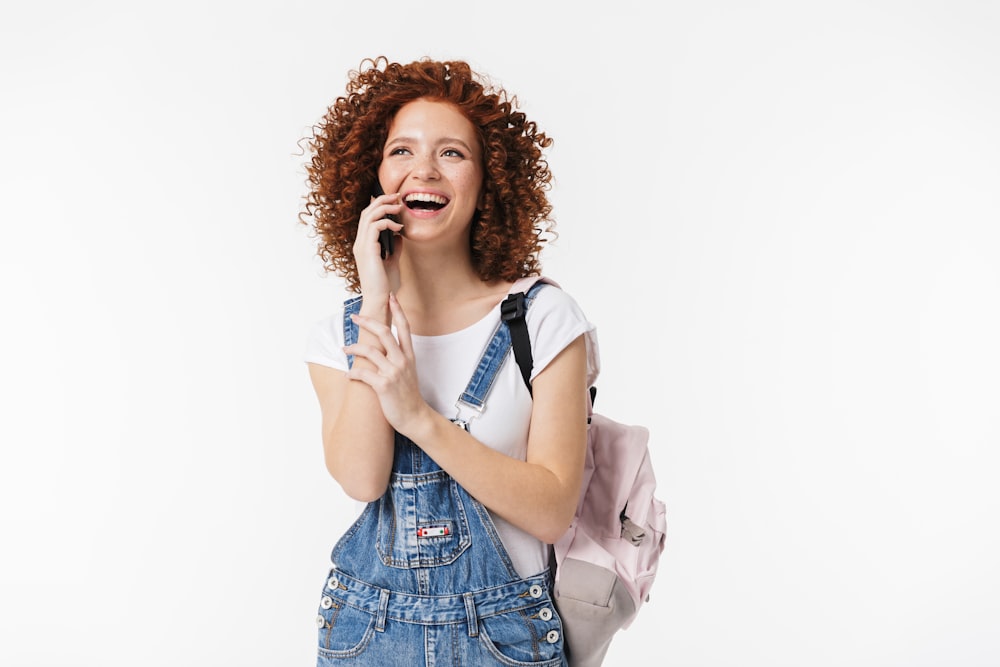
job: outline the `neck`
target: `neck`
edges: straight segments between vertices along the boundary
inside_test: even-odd
[[[425,310],[431,310],[439,304],[452,304],[457,300],[481,294],[484,285],[472,265],[471,258],[468,253],[447,252],[428,254],[408,253],[401,258],[400,269],[400,288],[397,296],[402,304]]]
[[[453,332],[470,325],[485,316],[499,301],[509,285],[501,281],[490,283],[483,282],[473,268],[470,254],[455,249],[450,253],[427,253],[413,252],[413,245],[406,248],[400,260],[400,286],[397,297],[411,325],[413,334],[436,335]]]

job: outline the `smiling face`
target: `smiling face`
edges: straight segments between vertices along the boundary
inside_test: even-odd
[[[439,238],[467,240],[471,221],[481,196],[483,184],[482,154],[479,137],[475,127],[453,104],[419,98],[401,107],[390,125],[378,177],[386,192],[400,192],[405,206],[400,215],[406,240],[418,242]]]

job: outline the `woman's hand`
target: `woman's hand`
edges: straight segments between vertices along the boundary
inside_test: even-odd
[[[381,406],[384,417],[395,430],[405,435],[410,432],[413,424],[431,409],[420,394],[410,331],[405,315],[394,294],[390,293],[388,299],[392,325],[396,327],[396,338],[392,333],[390,327],[372,318],[358,315],[352,316],[357,325],[374,336],[382,349],[375,345],[359,343],[344,347],[346,353],[367,360],[372,366],[354,364],[346,376],[351,380],[365,382],[375,393]]]
[[[386,228],[397,234],[403,229],[402,224],[390,220],[387,215],[398,214],[402,208],[398,193],[379,196],[372,200],[371,204],[362,211],[353,250],[363,294],[376,298],[383,297],[399,289],[399,259],[402,249],[402,237],[395,238],[395,252],[383,261],[378,240],[379,233]]]

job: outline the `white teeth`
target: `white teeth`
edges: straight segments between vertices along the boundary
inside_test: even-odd
[[[439,204],[445,206],[448,202],[447,198],[437,195],[429,193],[412,193],[406,197],[406,202],[420,201]]]

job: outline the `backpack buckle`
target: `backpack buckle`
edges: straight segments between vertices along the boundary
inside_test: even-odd
[[[517,293],[508,295],[501,304],[501,319],[506,322],[515,319],[523,317],[525,313],[525,305],[524,307],[525,295],[522,291]]]

